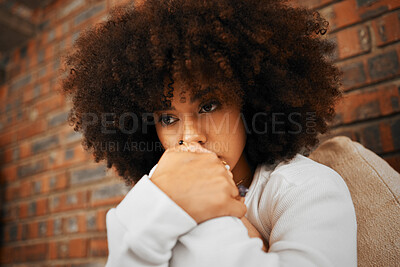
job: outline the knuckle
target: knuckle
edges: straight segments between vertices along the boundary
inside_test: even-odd
[[[216,208],[221,209],[225,206],[228,201],[227,201],[228,199],[226,195],[227,194],[219,194],[217,198],[216,196],[216,202],[215,204]]]
[[[227,171],[224,166],[220,163],[219,163],[217,164],[216,165],[216,170],[217,174],[225,178],[227,173]]]
[[[176,149],[174,148],[170,148],[166,149],[164,153],[166,154],[170,154],[176,152]]]
[[[202,153],[205,158],[210,161],[214,163],[214,161],[215,163],[217,159],[218,161],[218,158],[216,154],[214,153]]]
[[[213,170],[211,171],[215,174],[214,175],[220,178],[221,177],[223,177],[223,174],[222,174],[220,166],[216,164],[212,164],[209,168]]]
[[[228,180],[224,178],[225,181],[224,182],[223,187],[225,192],[231,194],[233,187],[233,185],[232,184],[228,182]]]
[[[235,197],[239,195],[239,191],[237,187],[236,186],[233,188],[233,192],[234,196]]]
[[[220,161],[220,160],[217,155],[216,153],[212,152],[213,153],[208,153],[210,157],[216,161]]]

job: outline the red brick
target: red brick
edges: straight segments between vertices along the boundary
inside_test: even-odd
[[[16,134],[17,136],[17,140],[19,141],[23,139],[37,135],[44,132],[46,130],[47,122],[45,119],[38,119],[38,120],[28,123],[19,129],[18,129]]]
[[[385,115],[389,115],[400,111],[400,98],[399,91],[396,84],[391,84],[386,86],[379,86],[375,88],[367,90],[359,90],[347,93],[344,97],[338,104],[336,108],[336,112],[341,119],[340,123],[345,124],[356,121],[374,118]]]
[[[92,207],[95,207],[109,205],[115,205],[122,201],[129,189],[122,184],[113,184],[111,185],[105,185],[101,187],[93,188],[91,192]]]
[[[52,219],[47,219],[47,231],[46,236],[49,237],[55,235],[53,234],[54,232],[53,233],[54,229],[54,220]]]
[[[387,0],[381,0],[379,1],[375,1],[367,5],[362,6],[358,8],[358,13],[360,17],[361,18],[365,20],[375,16],[377,16],[386,12],[389,10],[393,10],[399,7],[400,7],[400,3],[399,1]]]
[[[338,59],[344,59],[350,57],[356,56],[370,51],[371,47],[371,43],[370,38],[369,31],[367,26],[362,25],[360,26],[348,28],[338,32],[334,35],[337,40],[338,46]]]
[[[33,100],[35,96],[34,95],[34,88],[31,83],[30,85],[25,88],[24,89],[24,94],[22,96],[22,103],[25,104],[25,105]]]
[[[328,31],[332,30],[353,24],[361,20],[357,12],[356,1],[341,1],[320,10],[321,15],[329,21],[330,25]]]
[[[106,257],[108,254],[108,248],[107,239],[106,237],[104,238],[99,238],[91,239],[89,244],[89,255],[95,257]]]
[[[58,195],[51,198],[50,199],[50,210],[52,213],[70,210],[77,209],[83,209],[87,207],[87,192],[85,191],[81,191],[79,192],[71,193]]]
[[[72,149],[73,151],[73,157],[68,159],[65,158],[65,151],[61,150],[61,149],[53,153],[57,153],[56,160],[55,162],[50,165],[51,169],[58,169],[62,168],[66,169],[68,167],[72,166],[77,163],[82,162],[84,162],[90,160],[90,154],[83,149],[80,143],[75,145],[75,147],[69,148],[66,149]]]
[[[50,191],[50,178],[48,176],[44,176],[46,177],[43,177],[39,180],[42,184],[41,193],[46,193]]]
[[[50,62],[51,60],[54,56],[54,45],[51,44],[49,45],[45,48],[45,62]]]
[[[396,137],[398,134],[400,122],[400,115],[396,115],[385,118],[378,120],[372,120],[365,123],[352,125],[348,126],[340,126],[332,130],[330,134],[324,138],[324,140],[333,136],[340,135],[344,135],[350,137],[351,139],[359,142],[367,148],[379,155],[383,153],[399,151],[400,147],[400,143]]]
[[[58,24],[58,25],[54,27],[55,33],[55,39],[58,39],[62,37],[63,35],[63,30],[64,24]]]
[[[85,232],[87,231],[86,216],[86,212],[85,214],[81,214],[77,216],[78,218],[78,228],[80,232]]]
[[[48,210],[48,200],[47,198],[43,198],[36,201],[36,214],[37,216],[41,216],[47,214]]]
[[[4,84],[3,86],[0,86],[0,101],[3,103],[5,103],[6,98],[7,94],[7,88]]]
[[[394,13],[387,14],[372,21],[372,28],[374,32],[375,37],[377,46],[381,46],[389,44],[396,41],[400,40],[400,12],[392,12]]]
[[[58,173],[60,174],[50,176],[48,182],[50,190],[54,191],[64,189],[67,187],[68,183],[68,178],[66,174],[67,173]]]
[[[45,260],[47,257],[48,246],[44,243],[41,244],[27,245],[22,246],[16,250],[16,254],[14,255],[14,259],[21,262],[22,261],[30,262],[35,261]]]
[[[47,214],[48,210],[47,205],[48,207],[48,200],[47,198],[43,198],[41,199],[31,200],[28,202],[23,202],[19,204],[19,217],[21,218],[25,218],[33,216],[41,216]]]
[[[38,223],[36,222],[32,222],[27,224],[28,226],[28,237],[29,239],[33,239],[38,237]]]
[[[62,158],[62,151],[59,151],[62,149],[58,149],[50,152],[48,158],[48,169],[51,170],[55,170],[59,168],[61,166],[63,158],[62,160],[61,156]]]
[[[374,1],[369,5],[358,7],[355,0],[349,1],[340,1],[319,10],[322,16],[328,20],[330,24],[330,30],[334,30],[358,23],[358,22],[367,20],[371,18],[387,12],[387,10],[395,10],[400,6],[399,1],[387,0]]]
[[[74,239],[69,241],[69,257],[72,258],[79,258],[86,257],[87,255],[87,240],[85,239]]]
[[[6,187],[5,186],[5,190],[4,194],[5,196],[5,201],[9,202],[16,199],[20,198],[20,187],[17,185],[11,185]]]
[[[49,252],[49,258],[50,260],[54,260],[58,258],[57,247],[57,242],[49,242],[49,249],[48,254]]]
[[[65,97],[59,94],[54,94],[48,97],[47,97],[34,105],[34,107],[38,112],[38,116],[46,115],[47,114],[51,111],[63,108],[65,104]]]
[[[32,155],[31,150],[31,143],[29,142],[21,142],[19,146],[20,155],[19,153],[19,155],[21,159],[27,158],[27,157]]]
[[[14,242],[20,240],[21,240],[21,235],[22,229],[21,225],[18,224],[14,222],[8,224],[4,224],[3,233],[4,233],[3,240],[6,242]]]
[[[106,230],[106,212],[107,214],[108,210],[99,210],[96,215],[97,221],[97,228],[99,231],[103,231]]]
[[[13,143],[13,142],[15,139],[15,131],[8,131],[0,134],[0,146],[3,147],[9,144]]]
[[[2,209],[3,210],[2,213],[3,213],[2,216],[1,221],[6,222],[12,222],[16,220],[19,215],[17,211],[18,211],[17,205],[11,205],[9,206],[3,206]]]
[[[13,152],[15,148],[7,148],[9,149],[5,149],[2,156],[3,156],[3,163],[9,163],[13,161]]]
[[[55,88],[51,87],[54,86],[51,81],[49,81],[47,80],[42,83],[41,92],[41,96],[44,96],[50,93],[55,91]]]
[[[53,259],[66,259],[70,258],[69,255],[69,242],[67,241],[58,241],[60,242],[55,242],[55,243],[50,245],[50,258]]]
[[[0,264],[11,264],[13,261],[12,255],[13,247],[7,246],[1,246],[0,249]]]
[[[64,217],[64,224],[63,222],[64,228],[64,232],[65,234],[76,233],[82,233],[86,232],[86,213],[82,214],[80,214],[66,217],[65,219]]]
[[[109,0],[110,4],[108,5],[111,7],[122,5],[131,2],[128,0]],[[142,0],[137,0],[133,3],[136,5],[141,3],[142,2],[144,1]]]
[[[3,167],[0,171],[0,179],[1,183],[12,182],[10,181],[15,181],[17,176],[17,166],[15,165],[9,165],[11,166]]]
[[[392,78],[400,73],[400,62],[399,58],[400,50],[400,46],[396,46],[397,49],[391,48],[385,50],[374,54],[367,59],[368,72],[369,76],[371,82],[377,82],[386,79]]]
[[[389,46],[372,54],[367,54],[345,62],[340,62],[336,64],[344,73],[342,79],[342,90],[346,91],[368,85],[369,84],[393,78],[400,74],[400,46],[393,47]]]
[[[382,123],[381,125],[380,123],[380,128],[381,136],[383,136],[382,141],[382,148],[384,152],[389,152],[394,150],[393,141],[393,137],[391,132],[391,128],[389,125]]]
[[[321,6],[325,6],[331,3],[335,2],[335,0],[296,0],[298,1],[293,1],[299,6],[301,6],[306,7],[312,9],[317,9],[321,7]],[[291,3],[290,0],[289,3]]]
[[[26,203],[21,203],[19,206],[19,216],[20,218],[24,218],[28,217],[28,204]]]
[[[31,180],[25,180],[21,182],[20,187],[20,196],[23,198],[30,196],[32,192],[32,184]]]

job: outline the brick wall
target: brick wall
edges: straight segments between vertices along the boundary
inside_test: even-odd
[[[322,140],[335,135],[345,135],[369,148],[382,157],[393,167],[400,172],[400,44],[400,1],[390,0],[349,0],[343,1],[321,0],[298,0],[296,4],[312,8],[320,12],[331,23],[326,37],[337,43],[337,49],[332,58],[344,73],[342,89],[344,93],[344,99],[337,105],[337,113],[332,132],[325,136]]]
[[[82,29],[104,18],[108,10],[120,0],[84,0],[64,1],[58,0],[39,12],[24,13],[40,25],[40,33],[24,45],[0,57],[0,64],[4,67],[3,82],[0,86],[0,145],[1,159],[0,172],[1,230],[0,265],[23,266],[104,266],[107,255],[105,224],[106,211],[120,201],[128,190],[114,173],[105,170],[104,164],[94,164],[92,157],[81,148],[80,138],[65,121],[70,107],[66,100],[55,92],[59,85],[57,79],[60,74],[60,58],[71,45]],[[328,37],[338,43],[338,49],[333,58],[345,73],[343,83],[345,98],[338,106],[338,114],[334,124],[333,135],[346,135],[360,142],[383,157],[400,172],[400,58],[400,1],[352,0],[348,1],[308,0],[300,3],[319,10],[331,22]]]
[[[81,136],[73,131],[66,121],[70,105],[63,96],[56,93],[56,89],[60,86],[58,79],[62,73],[61,58],[71,46],[74,40],[85,27],[103,19],[110,8],[118,1],[114,0],[83,0],[65,1],[57,0],[43,10],[27,12],[29,19],[37,23],[40,29],[39,34],[22,46],[6,54],[1,55],[0,61],[5,71],[5,81],[0,86],[0,136],[1,158],[0,172],[1,216],[2,227],[1,231],[0,266],[10,266],[25,263],[29,266],[104,266],[108,252],[105,225],[105,217],[106,211],[120,201],[128,190],[117,176],[111,171],[106,171],[105,164],[94,164],[91,155],[83,150],[80,143]],[[10,9],[19,10],[20,6],[12,1],[4,1],[11,5],[18,5]]]

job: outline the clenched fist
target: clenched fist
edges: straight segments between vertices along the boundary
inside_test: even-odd
[[[151,178],[152,182],[163,191],[178,205],[184,210],[198,223],[203,222],[212,218],[224,216],[234,216],[240,218],[244,216],[247,210],[245,205],[239,196],[239,192],[234,182],[232,173],[226,169],[224,165],[215,153],[205,149],[196,143],[189,143],[189,149],[184,146],[179,146],[167,149],[159,160],[158,165]]]

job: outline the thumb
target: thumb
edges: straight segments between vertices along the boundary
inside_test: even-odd
[[[229,213],[228,216],[233,216],[238,218],[242,218],[246,214],[247,210],[247,208],[243,201],[233,201],[233,202],[230,207],[228,213]]]

